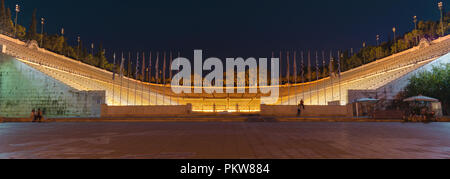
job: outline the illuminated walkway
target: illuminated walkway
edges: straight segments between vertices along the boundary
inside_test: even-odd
[[[450,159],[450,123],[435,123],[429,124],[413,123],[281,123],[199,123],[192,123],[44,123],[40,124],[26,123],[0,123],[0,158],[151,158],[161,158],[165,159],[180,158],[261,158],[265,159],[294,158],[443,158]]]

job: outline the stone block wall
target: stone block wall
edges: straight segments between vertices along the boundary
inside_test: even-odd
[[[101,105],[105,103],[105,91],[79,91],[70,87],[59,81],[54,79],[31,67],[7,55],[0,54],[0,117],[17,118],[29,117],[32,109],[40,109],[44,111],[46,117],[51,118],[56,117],[60,118],[69,117],[100,117],[101,109]]]
[[[187,115],[191,113],[192,111],[192,106],[193,105],[190,104],[186,105],[179,105],[173,106],[169,105],[151,106],[112,106],[102,105],[101,116],[102,117],[141,117],[164,116],[168,116]]]
[[[346,106],[336,106],[338,105],[330,106],[316,106],[313,105],[309,106],[305,106],[305,108],[302,112],[301,116],[308,117],[346,117],[351,116],[351,109]],[[297,114],[298,108],[297,106],[289,105],[261,105],[261,113],[259,113],[263,116],[296,116]]]
[[[405,75],[401,77],[378,89],[377,88],[377,93],[380,94],[385,94],[385,98],[388,99],[395,99],[398,93],[402,91],[408,86],[410,78],[425,71],[432,71],[433,67],[437,67],[445,64],[450,63],[450,53],[447,54],[425,65],[420,68]]]
[[[410,78],[413,76],[425,71],[431,71],[434,66],[440,66],[445,64],[450,63],[450,53],[440,57],[433,61],[395,80],[375,90],[348,90],[348,100],[350,103],[357,99],[364,98],[369,98],[382,99],[391,100],[395,99],[398,94],[405,89],[405,88],[409,83]]]

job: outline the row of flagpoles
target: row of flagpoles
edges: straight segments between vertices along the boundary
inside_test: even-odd
[[[147,67],[145,67],[145,53],[142,53],[142,69],[139,62],[140,55],[138,52],[136,58],[135,74],[135,78],[138,79],[140,69],[141,73],[141,77],[143,82],[145,79],[145,72],[148,71],[148,78],[150,82],[152,78],[152,52],[150,52],[149,58],[149,62]],[[159,69],[159,57],[160,55],[158,51],[156,55],[155,71],[155,75],[156,83],[160,83],[161,80],[164,80],[161,83],[166,83],[166,78],[167,76],[166,69],[167,67],[166,54],[164,51],[163,58],[163,69],[161,72]],[[291,60],[290,56],[290,52],[286,52],[286,65],[287,63],[286,72],[286,82],[290,84],[292,82],[291,78],[290,65]],[[298,78],[297,53],[298,52],[294,51],[293,60],[294,72],[294,83],[299,83]],[[312,73],[311,68],[311,54],[309,51],[307,55],[308,68],[307,68],[309,81],[313,81]],[[320,76],[319,59],[319,54],[316,50],[315,54],[316,70],[316,80],[319,80]],[[124,65],[125,59],[123,53],[122,54],[119,71],[120,78],[124,76],[125,67]],[[302,83],[306,82],[305,81],[304,76],[304,52],[302,51],[300,56],[301,58],[301,75]],[[333,61],[334,59],[331,51],[330,53],[330,60],[328,68],[330,77],[334,71]],[[340,59],[342,54],[338,50],[337,61],[338,59],[337,66],[338,64],[337,73],[339,76],[341,72],[341,64]],[[323,75],[325,78],[325,68],[326,66],[325,51],[322,51],[322,61]],[[113,66],[114,64],[113,73],[113,79],[115,79],[116,71],[117,67],[116,60],[116,55],[114,52],[113,57]],[[170,52],[170,56],[169,61],[170,62],[169,69],[172,64],[173,58],[172,52]],[[282,60],[283,52],[280,52],[279,59]],[[169,72],[170,80],[173,73],[170,69]],[[131,63],[131,53],[129,53],[129,63]],[[130,69],[127,69],[128,73],[127,77],[130,76]],[[272,58],[275,58],[274,53],[272,53]],[[178,51],[178,57],[180,57],[180,53]]]
[[[148,65],[146,68],[145,61],[146,63],[145,55],[145,51],[142,54],[142,68],[140,68],[140,55],[138,52],[136,57],[135,74],[135,79],[140,81],[144,82],[146,77],[145,72],[148,71],[148,82],[152,82],[152,52],[150,52],[149,57]],[[113,57],[113,74],[112,78],[114,83],[113,84],[113,103],[114,105],[115,90],[115,86],[114,86],[116,78],[117,73],[119,74],[121,87],[120,93],[122,93],[123,80],[125,69],[125,58],[123,52],[121,55],[120,65],[118,70],[120,72],[115,71],[117,70],[116,58],[116,54],[114,52]],[[155,66],[155,78],[157,84],[159,81],[164,80],[160,83],[166,84],[166,52],[163,53],[163,57],[164,63],[162,72],[159,69],[159,51],[156,56],[157,56]],[[131,64],[132,66],[131,57],[131,53],[129,53],[128,61],[127,74],[128,78],[132,78],[131,75]],[[128,80],[127,87],[127,104],[129,104],[129,94],[130,80]],[[137,83],[135,83],[135,103],[136,105],[137,97]],[[170,52],[170,66],[172,66],[173,56],[172,52]],[[170,79],[172,79],[173,72],[170,70]],[[122,94],[120,94],[120,106],[122,102]],[[141,71],[141,79],[139,80],[139,71]],[[144,83],[142,83],[142,90],[144,90]],[[178,51],[178,57],[180,57],[180,53]],[[149,97],[151,92],[149,87]],[[157,102],[157,95],[156,97],[155,97]],[[143,100],[141,99],[141,105]],[[162,75],[161,79],[160,78],[160,75]],[[142,94],[141,97],[142,99]]]
[[[152,75],[152,52],[150,52],[148,64],[146,67],[145,53],[142,53],[142,67],[141,69],[140,60],[140,55],[138,52],[136,57],[135,74],[134,76],[137,81],[139,77],[139,71],[141,71],[141,81],[146,81],[145,78],[146,77],[145,73],[147,70],[148,74],[148,80],[150,83],[153,76]],[[166,76],[167,78],[166,71],[166,65],[167,63],[166,54],[164,51],[163,58],[164,62],[163,63],[163,69],[161,72],[159,69],[159,53],[158,51],[156,57],[157,55],[155,66],[155,77],[156,83],[160,83],[161,79],[162,81],[161,83],[166,84]],[[125,60],[126,60],[123,53],[122,53],[120,62],[119,71],[120,72],[116,72],[117,67],[116,60],[116,55],[114,52],[113,57],[113,80],[114,80],[117,73],[118,73],[120,77],[124,77],[125,67]],[[131,73],[130,69],[132,64],[131,59],[131,53],[129,53],[128,64],[127,72],[128,72],[127,76],[130,77]],[[172,52],[170,52],[170,56],[169,60],[170,64],[169,67],[172,66],[173,56]],[[169,79],[173,78],[172,77],[173,72],[171,70],[169,71],[170,77]],[[178,53],[178,57],[180,57],[180,53]],[[159,76],[158,74],[159,71]]]
[[[308,75],[305,79],[305,68],[304,63],[305,65],[304,53],[302,50],[300,54],[301,60],[301,67],[300,65],[301,72],[300,77],[301,81],[298,80],[297,52],[298,51],[294,51],[293,59],[294,73],[294,85],[300,82],[303,83],[307,82],[307,78],[311,82],[313,79],[311,68],[311,53],[309,50],[307,56],[307,61],[308,65],[307,70]],[[337,51],[337,72],[339,87],[339,101],[343,100],[342,99],[341,84],[341,59],[343,54],[339,51]],[[287,81],[286,82],[288,86],[288,94],[290,95],[290,88],[291,79],[290,64],[291,60],[290,56],[290,52],[286,52],[286,77]],[[328,69],[329,67],[329,73],[331,84],[333,87],[334,60],[332,51],[330,51]],[[316,50],[315,54],[316,70],[316,81],[320,80],[319,73],[320,75],[319,60],[319,54]],[[326,64],[325,51],[322,51],[322,59],[323,77],[326,78],[325,72]],[[326,86],[324,86],[324,94],[325,104],[327,103],[326,92]],[[320,84],[316,83],[316,88],[317,96],[319,95],[319,85]],[[302,94],[303,92],[303,99],[305,99],[305,90],[303,84]],[[280,52],[279,57],[281,61],[284,52]],[[317,104],[321,103],[319,97],[317,97]],[[334,99],[334,93],[332,90],[332,99]],[[272,51],[272,58],[276,57]],[[312,97],[310,97],[310,104],[312,104]],[[310,87],[310,94],[312,93]],[[287,101],[290,102],[290,100]],[[297,101],[298,104],[298,100]]]
[[[292,83],[290,68],[291,59],[293,59],[294,78],[293,81],[294,84],[300,83],[304,83],[308,81],[314,81],[312,75],[312,71],[311,67],[312,63],[311,52],[308,50],[307,57],[307,64],[308,66],[306,70],[308,74],[307,78],[305,78],[305,54],[302,50],[300,53],[300,67],[301,71],[300,76],[300,80],[298,80],[298,66],[297,51],[294,51],[292,58],[290,52],[286,52],[286,56],[284,56],[282,51],[278,56],[281,61],[285,57],[286,59],[286,82],[289,87]],[[147,67],[146,62],[145,53],[143,52],[141,57],[138,52],[136,58],[135,73],[134,75],[136,80],[139,80],[139,70],[141,74],[141,81],[145,81],[146,76],[149,82],[151,82],[153,78],[152,71],[152,52],[149,53]],[[156,52],[156,61],[154,65],[155,73],[155,82],[158,83],[166,84],[167,53],[166,52],[162,53],[163,61],[163,69],[159,70],[160,53]],[[113,74],[112,78],[114,82],[118,73],[121,80],[121,87],[122,85],[122,78],[124,77],[125,67],[125,58],[123,52],[121,55],[119,68],[117,73],[116,54],[114,52],[113,57]],[[337,74],[339,81],[339,95],[341,101],[341,61],[342,55],[339,50],[337,53]],[[331,84],[333,84],[334,63],[333,52],[330,50],[328,69],[329,67],[329,75],[331,80]],[[319,61],[319,53],[315,51],[316,80],[320,79],[319,72],[320,74]],[[131,53],[129,53],[128,58],[127,76],[132,79],[130,69],[132,64]],[[326,60],[325,51],[322,51],[322,59],[323,77],[325,77]],[[172,62],[174,59],[171,51],[169,54],[169,68],[172,66]],[[169,81],[172,79],[173,71],[169,70]],[[275,58],[275,53],[272,51],[272,58]],[[180,52],[178,52],[178,57],[181,57]],[[147,70],[147,76],[144,74]],[[113,88],[113,97],[114,95],[114,86]],[[140,63],[140,62],[142,62],[142,69]],[[135,86],[135,94],[136,90],[137,86]],[[303,88],[303,93],[306,93]],[[129,85],[129,79],[128,81],[128,87]],[[318,86],[316,90],[318,91]]]

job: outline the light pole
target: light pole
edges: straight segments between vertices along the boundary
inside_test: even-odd
[[[77,37],[78,46],[77,57],[79,61],[80,59],[80,40],[81,42],[80,36]]]
[[[363,66],[365,63],[365,56],[364,51],[362,55],[363,55]],[[364,43],[362,44],[363,46],[363,48],[364,50],[366,46],[366,42],[362,42]]]
[[[92,57],[94,54],[93,53],[94,47],[94,43],[91,43],[91,53]]]
[[[417,16],[415,16],[413,17],[414,27],[415,33],[413,34],[417,33],[417,23],[418,21]],[[415,38],[417,39],[415,39],[416,43],[417,46],[418,42],[417,34]]]
[[[381,35],[376,35],[377,46],[381,45],[379,44],[380,36]]]
[[[417,30],[417,23],[418,19],[417,21],[417,16],[414,16],[413,18],[414,26],[415,24],[414,29],[415,30]]]
[[[44,30],[45,18],[41,18],[41,40],[40,45],[42,48],[44,35]]]
[[[393,42],[394,42],[395,54],[397,52],[397,48],[396,37],[396,29],[394,26],[392,30],[394,34],[394,39]]]
[[[61,35],[65,40],[64,35],[64,28],[62,28],[61,31]],[[63,50],[64,55],[68,56],[68,54],[66,50]],[[66,49],[65,46],[64,49]]]
[[[380,45],[379,43],[380,37],[380,35],[376,35],[377,47],[381,46]],[[379,49],[378,51],[379,48],[377,48],[376,51],[376,58],[378,61],[378,53]]]
[[[20,11],[20,7],[17,3],[16,5],[15,11],[16,13],[15,21],[14,32],[14,36],[16,39],[17,35],[17,28],[18,18],[18,14]]]
[[[444,32],[443,19],[443,11],[442,13],[443,9],[443,2],[439,2],[438,5],[439,11],[440,9],[441,19],[441,28],[442,36],[444,36]]]

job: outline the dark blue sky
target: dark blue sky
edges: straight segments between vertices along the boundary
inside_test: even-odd
[[[392,27],[396,26],[399,32],[410,31],[413,27],[412,16],[417,15],[420,19],[433,20],[439,20],[439,13],[437,6],[437,0],[313,0],[308,1],[298,0],[288,1],[276,0],[162,0],[25,0],[18,1],[6,0],[7,6],[13,9],[15,3],[19,3],[22,7],[22,11],[19,17],[19,23],[28,27],[30,22],[31,12],[35,7],[38,11],[38,16],[47,18],[46,32],[55,33],[63,26],[73,45],[76,37],[79,33],[86,44],[102,42],[108,53],[112,51],[131,51],[182,50],[186,53],[192,53],[191,49],[202,49],[207,50],[208,56],[227,57],[269,56],[274,51],[296,49],[300,50],[309,49],[337,49],[360,48],[362,42],[366,41],[370,44],[375,44],[375,35],[381,34],[383,42],[392,36]],[[448,9],[450,2],[444,4]]]

